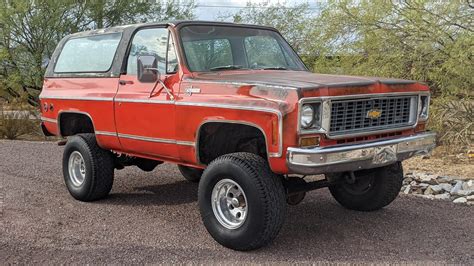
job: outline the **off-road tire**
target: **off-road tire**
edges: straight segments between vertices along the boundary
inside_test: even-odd
[[[203,169],[195,168],[182,165],[178,165],[178,169],[185,179],[191,182],[195,182],[195,183],[199,182],[204,171]]]
[[[203,223],[208,231],[215,240],[222,245],[229,248],[242,251],[249,250],[253,250],[268,245],[278,234],[284,221],[286,210],[286,196],[281,178],[273,173],[270,169],[267,162],[261,157],[257,155],[249,153],[234,153],[221,156],[210,163],[204,172],[199,185],[198,200]],[[247,198],[248,213],[246,219],[240,227],[235,229],[229,229],[223,226],[218,220],[213,212],[211,201],[212,192],[216,184],[223,179],[230,179],[238,184],[244,192]]]
[[[401,163],[398,162],[393,164],[386,166],[369,170],[363,170],[365,175],[369,175],[370,176],[365,178],[372,178],[370,189],[362,194],[356,195],[348,191],[344,184],[335,185],[329,187],[330,192],[337,202],[348,209],[360,211],[372,211],[380,209],[390,204],[398,195],[402,186],[403,178],[403,169]]]
[[[70,193],[75,199],[86,202],[101,199],[107,196],[111,189],[113,184],[114,174],[114,159],[112,153],[99,147],[94,134],[79,134],[69,138],[65,147],[63,155],[63,174],[66,185]],[[69,157],[75,151],[79,152],[83,158],[85,166],[85,177],[83,183],[79,186],[75,186],[71,180],[68,169]]]

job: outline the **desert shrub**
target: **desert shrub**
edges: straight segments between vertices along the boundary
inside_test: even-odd
[[[471,99],[455,99],[439,97],[440,98],[433,99],[430,112],[431,112],[429,124],[430,129],[437,131],[440,144],[448,146],[452,152],[462,152],[472,147],[474,138],[474,101]]]
[[[0,138],[15,139],[21,136],[26,135],[38,135],[39,130],[38,125],[37,112],[30,107],[25,105],[18,103],[12,106],[19,106],[20,108],[13,110],[4,110],[8,108],[3,107],[5,106],[0,106]]]

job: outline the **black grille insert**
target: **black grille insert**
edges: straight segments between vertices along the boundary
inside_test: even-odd
[[[416,96],[404,96],[402,97],[391,97],[362,99],[340,100],[333,100],[331,103],[331,108],[330,135],[339,135],[356,133],[379,130],[387,128],[397,128],[412,125],[414,121],[410,121],[412,100],[416,100]]]

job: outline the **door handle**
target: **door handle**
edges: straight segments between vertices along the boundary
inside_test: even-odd
[[[119,84],[122,85],[133,84],[133,81],[127,80],[119,80]]]

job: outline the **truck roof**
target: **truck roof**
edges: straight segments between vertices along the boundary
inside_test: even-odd
[[[157,26],[165,26],[179,29],[181,27],[192,25],[230,26],[235,27],[264,29],[268,30],[277,31],[276,29],[271,27],[247,24],[241,24],[229,22],[204,21],[192,20],[183,20],[181,21],[153,22],[133,24],[93,30],[74,33],[66,36],[59,42],[51,58],[51,60],[45,72],[45,78],[58,77],[118,77],[123,71],[123,58],[128,46],[128,42],[132,36],[138,29],[143,28]],[[122,37],[113,62],[111,67],[108,72],[92,73],[54,73],[54,67],[58,57],[65,43],[70,39],[104,34],[108,34],[110,33],[120,33]]]
[[[195,20],[175,20],[177,21],[156,22],[152,22],[132,24],[117,26],[106,28],[92,30],[79,32],[71,34],[65,37],[68,39],[72,37],[83,37],[93,35],[111,33],[134,32],[136,29],[144,27],[161,26],[168,26],[178,28],[189,25],[210,25],[223,26],[246,27],[258,28],[276,31],[276,29],[272,27],[249,24],[245,24],[228,22],[207,21]]]

